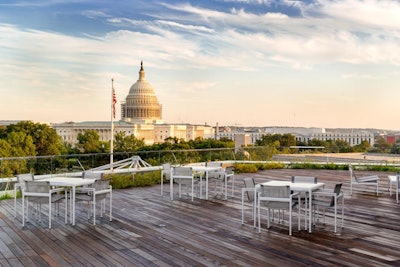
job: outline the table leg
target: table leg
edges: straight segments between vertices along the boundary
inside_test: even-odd
[[[309,211],[308,209],[309,215],[309,223],[308,221],[309,225],[309,233],[313,232],[312,231],[312,191],[310,188],[309,193]]]
[[[199,198],[202,199],[202,181],[203,173],[199,173],[199,180],[200,190],[200,194]]]
[[[72,197],[71,195],[72,201],[72,205],[71,210],[72,208],[72,225],[75,225],[75,188],[76,190],[75,186],[72,186]]]
[[[173,199],[173,175],[171,175],[170,180],[170,197],[172,201]]]
[[[206,200],[208,200],[208,171],[205,172],[206,178]]]
[[[253,220],[254,226],[252,227],[256,228],[256,223],[257,219],[256,215],[256,211],[258,208],[258,196],[257,191],[255,186],[254,191],[254,197],[253,208],[254,206],[253,211]]]

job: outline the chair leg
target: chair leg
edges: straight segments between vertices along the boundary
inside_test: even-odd
[[[352,195],[352,184],[353,184],[351,180],[350,182],[350,195]],[[351,179],[352,179],[352,178],[351,177]]]
[[[112,221],[112,191],[110,191],[110,216],[109,214],[110,219],[108,220]]]
[[[232,177],[232,199],[234,196],[234,174]]]
[[[261,227],[260,220],[261,222],[260,213],[260,203],[259,199],[257,204],[258,214],[258,230],[259,234],[261,232],[260,227]],[[255,219],[254,221],[254,227],[255,225]]]
[[[243,226],[244,223],[244,191],[242,190],[241,209],[242,218],[241,222]]]
[[[97,224],[96,223],[96,196],[97,195],[93,194],[93,225]]]
[[[16,218],[17,214],[17,194],[16,185],[14,185],[14,218]]]
[[[51,229],[51,221],[52,211],[51,213],[52,208],[51,197],[49,197],[49,204],[48,202],[49,206],[49,214],[48,212],[49,219],[48,217],[49,223],[49,229]],[[41,213],[40,211],[40,215],[41,217]]]
[[[378,197],[379,191],[379,183],[377,180],[376,189],[376,194]]]
[[[292,203],[290,203],[289,210],[289,234],[291,237],[292,233]]]
[[[26,225],[25,224],[25,199],[23,194],[22,199],[22,226]]]

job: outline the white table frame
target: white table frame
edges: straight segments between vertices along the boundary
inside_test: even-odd
[[[198,172],[205,173],[206,185],[206,200],[208,200],[208,173],[211,172],[215,171],[219,171],[223,169],[222,167],[201,166],[197,165],[191,165],[193,166],[188,166],[192,168],[194,172]],[[200,184],[201,182],[202,178],[202,174],[200,177]],[[200,194],[200,198],[201,196],[203,194]]]
[[[72,201],[71,208],[71,224],[75,226],[75,202],[76,188],[77,186],[90,185],[95,183],[96,179],[85,179],[73,177],[68,177],[62,176],[64,177],[55,177],[38,180],[36,181],[46,181],[50,182],[50,185],[55,186],[67,187],[71,187],[72,188],[71,201]]]
[[[290,186],[291,191],[300,192],[305,192],[309,195],[308,196],[308,230],[310,234],[312,231],[312,192],[320,188],[322,188],[326,185],[323,183],[293,183],[290,181],[283,181],[273,180],[266,182],[262,183],[263,185],[274,186]],[[256,203],[257,203],[257,192],[259,191],[260,185],[260,184],[255,185],[255,190],[254,194]],[[254,227],[256,223],[256,214],[254,214]],[[306,229],[307,227],[307,222],[306,223]],[[307,216],[306,215],[306,219],[307,221]]]

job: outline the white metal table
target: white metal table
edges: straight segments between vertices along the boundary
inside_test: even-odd
[[[76,187],[79,186],[94,184],[96,180],[97,179],[85,179],[73,177],[68,177],[62,176],[64,177],[55,177],[38,180],[39,181],[46,181],[50,182],[50,185],[55,186],[70,187],[72,188],[71,201],[72,201],[71,208],[71,221],[72,225],[75,225],[75,197]]]
[[[218,171],[222,170],[222,167],[217,167],[205,166],[197,165],[193,165],[189,167],[192,167],[193,171],[198,172],[200,172],[205,173],[206,185],[206,198],[208,201],[208,174],[209,172]],[[200,177],[200,181],[201,183],[201,179]]]
[[[325,184],[323,183],[293,183],[290,181],[282,181],[272,180],[261,184],[264,184],[262,185],[275,186],[290,186],[291,191],[300,192],[306,192],[308,195],[308,228],[309,233],[313,232],[312,231],[312,192],[320,188],[323,188]],[[254,192],[255,199],[255,203],[257,203],[257,193],[260,189],[260,184],[255,185],[255,194]],[[254,212],[254,217],[256,219],[255,214]],[[254,219],[254,225],[256,220]],[[306,228],[307,226],[307,221],[306,223]]]

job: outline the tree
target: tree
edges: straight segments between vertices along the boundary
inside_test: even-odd
[[[400,143],[398,142],[395,143],[397,144],[393,144],[393,145],[390,152],[392,154],[400,154]]]
[[[386,142],[386,140],[381,136],[379,137],[378,137],[374,145],[374,148],[375,152],[381,153],[385,153],[387,150],[391,149],[392,145]]]
[[[36,149],[36,155],[40,156],[51,155],[59,155],[66,152],[65,148],[60,137],[55,130],[46,124],[34,123],[31,121],[23,121],[16,124],[12,124],[8,126],[6,130],[8,134],[14,132],[22,132],[31,137]],[[0,136],[2,135],[0,132]]]
[[[102,147],[102,143],[100,139],[99,133],[95,130],[88,130],[83,133],[79,133],[77,137],[78,142],[76,146],[81,152],[82,153],[98,153],[101,151]]]
[[[119,152],[127,152],[136,151],[138,150],[145,145],[144,141],[143,139],[139,139],[137,138],[133,135],[126,136],[126,132],[119,132],[115,135],[114,146],[114,151]]]
[[[35,156],[36,152],[35,146],[33,142],[32,137],[23,132],[10,132],[7,136],[6,140],[9,145],[10,149],[10,157],[14,157]]]
[[[296,144],[296,139],[294,135],[290,134],[283,134],[280,139],[280,145],[284,147],[286,147],[295,146]]]
[[[336,145],[339,149],[340,154],[341,153],[345,153],[352,152],[352,150],[348,142],[347,142],[343,140],[340,139],[335,141]]]
[[[353,151],[356,152],[367,152],[370,148],[371,150],[371,144],[367,141],[365,140],[360,143],[360,144],[353,146]]]
[[[2,139],[0,139],[0,158],[10,157],[11,155],[11,146],[6,140]]]

